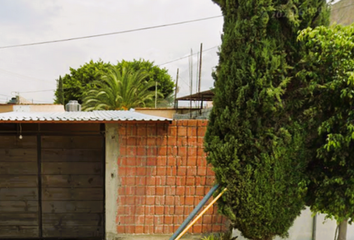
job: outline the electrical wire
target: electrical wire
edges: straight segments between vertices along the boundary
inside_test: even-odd
[[[42,82],[51,83],[53,82],[48,82],[50,81],[35,78],[20,74],[13,72],[3,69],[0,68],[0,71],[2,71],[6,72],[10,74],[17,75],[17,76],[27,78],[33,80],[39,81]]]
[[[174,62],[187,58],[191,56],[193,56],[190,54],[187,56],[186,56],[173,60],[160,64],[157,64],[157,66],[160,66],[168,64]],[[216,46],[212,47],[208,49],[203,50],[202,52],[205,52],[218,47],[219,46]],[[198,53],[194,53],[193,55],[195,55],[200,54]]]
[[[100,37],[105,36],[121,34],[134,32],[147,30],[172,26],[184,24],[201,21],[222,17],[220,14],[219,16],[215,16],[185,21],[167,24],[153,26],[141,28],[127,30],[114,32],[99,34],[84,36],[80,37],[76,37],[64,39],[46,41],[30,43],[13,45],[5,46],[0,47],[0,49],[14,48],[18,47],[22,47],[38,45],[53,43],[63,42],[76,40],[92,38]]]
[[[20,92],[18,92],[22,94],[25,93],[31,93],[44,92],[55,91],[55,89],[49,89],[47,90],[40,90],[32,91]]]

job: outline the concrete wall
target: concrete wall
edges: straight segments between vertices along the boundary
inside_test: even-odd
[[[106,206],[106,240],[115,240],[117,235],[116,219],[117,215],[117,208],[118,190],[119,184],[118,177],[118,167],[117,160],[119,156],[119,151],[118,132],[118,124],[105,124],[106,132],[105,136],[106,154],[106,169],[105,178]]]
[[[0,105],[0,113],[5,112],[13,112],[11,111],[20,112],[64,112],[65,110],[63,105],[51,104],[2,104],[4,105]]]
[[[289,230],[289,237],[285,239],[279,238],[281,237],[276,237],[275,240],[332,240],[336,238],[334,238],[336,227],[337,225],[335,221],[329,219],[325,219],[325,214],[318,214],[316,218],[315,218],[310,210],[307,207],[302,213],[295,221],[293,226]],[[347,234],[347,239],[350,240],[354,239],[354,225],[348,225]],[[238,236],[237,240],[248,240],[242,236],[239,231],[235,230],[233,232],[233,236]],[[314,224],[314,218],[315,220],[315,227]]]

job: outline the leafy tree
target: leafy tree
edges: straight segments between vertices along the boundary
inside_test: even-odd
[[[63,80],[60,75],[59,78],[57,81],[57,89],[55,93],[56,101],[56,103],[65,105],[64,95],[63,84]]]
[[[167,98],[173,93],[174,84],[172,79],[166,69],[156,66],[151,62],[143,60],[125,61],[118,62],[117,65],[113,65],[109,63],[105,63],[101,60],[95,62],[91,61],[76,69],[70,68],[70,74],[66,74],[62,79],[64,92],[64,102],[66,103],[70,100],[78,100],[81,104],[83,101],[83,95],[89,91],[98,87],[93,83],[98,81],[95,80],[101,79],[102,75],[108,72],[110,67],[115,66],[121,69],[125,68],[135,70],[133,71],[143,70],[148,73],[146,80],[151,85],[150,90],[154,92],[156,83],[157,80],[158,92],[160,92],[158,102]],[[60,97],[61,95],[60,89],[58,84],[55,94],[55,103],[61,103]],[[154,105],[151,102],[149,106]]]
[[[120,62],[116,65],[120,68],[124,68],[122,67],[129,68],[135,70],[143,70],[148,71],[149,75],[146,80],[150,83],[151,82],[155,83],[156,81],[158,84],[158,89],[162,95],[162,98],[165,99],[167,98],[173,93],[174,89],[174,83],[171,76],[168,73],[167,69],[158,67],[159,66],[154,65],[154,63],[149,61],[140,59],[141,60],[135,60],[131,61],[126,61],[124,60]],[[155,85],[149,90],[155,91]]]
[[[354,216],[354,94],[354,24],[348,27],[336,26],[329,28],[324,27],[310,28],[302,31],[298,39],[306,45],[306,51],[302,60],[303,70],[298,73],[298,79],[301,79],[303,98],[308,103],[303,106],[304,114],[308,119],[308,127],[309,151],[311,155],[307,173],[309,177],[309,190],[307,196],[307,201],[312,211],[327,214],[328,217],[336,219],[338,223],[342,223],[337,239],[346,239],[346,225],[349,218],[351,222]]]
[[[304,132],[301,123],[292,118],[296,109],[291,101],[295,95],[290,92],[299,88],[293,78],[296,70],[294,67],[301,57],[301,46],[296,40],[298,31],[307,27],[325,23],[327,9],[325,0],[290,1],[286,4],[279,0],[259,0],[247,1],[225,0],[214,0],[221,8],[224,18],[224,23],[221,50],[219,56],[219,65],[216,70],[215,95],[209,123],[205,139],[205,149],[208,154],[208,162],[212,164],[217,180],[221,186],[229,188],[219,202],[219,210],[230,219],[233,227],[239,229],[244,236],[253,240],[271,240],[275,235],[286,236],[288,230],[304,206],[304,189],[300,183],[305,179],[305,171],[307,164],[305,154]]]
[[[105,63],[101,60],[94,62],[92,60],[88,63],[83,64],[85,65],[79,67],[78,69],[70,68],[70,74],[66,74],[62,79],[62,84],[64,92],[64,105],[70,100],[77,100],[82,103],[83,94],[94,88],[93,82],[101,77],[102,73],[106,73],[111,65],[110,63]],[[55,103],[62,103],[61,99],[61,90],[58,84],[55,94]]]
[[[127,68],[121,68],[117,67],[111,67],[108,72],[101,77],[101,80],[96,82],[97,88],[88,91],[83,100],[83,110],[89,111],[92,110],[127,110],[131,108],[140,107],[144,106],[147,102],[151,101],[155,95],[155,92],[148,89],[155,83],[151,82],[149,84],[146,80],[148,73],[142,69],[137,71]]]

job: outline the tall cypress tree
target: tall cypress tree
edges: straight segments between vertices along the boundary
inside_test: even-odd
[[[324,0],[291,1],[275,0],[214,0],[221,8],[224,18],[224,23],[219,63],[215,76],[215,94],[212,111],[205,139],[205,149],[208,154],[208,162],[212,164],[217,180],[221,186],[229,188],[219,202],[219,210],[231,220],[232,226],[240,230],[245,237],[255,240],[271,240],[275,235],[286,236],[288,230],[304,206],[302,182],[305,177],[306,159],[303,155],[304,144],[301,123],[295,120],[296,106],[296,94],[292,93],[299,87],[293,77],[296,71],[295,66],[301,55],[301,47],[296,40],[298,31],[304,28],[324,23],[326,9],[322,7],[326,4]]]

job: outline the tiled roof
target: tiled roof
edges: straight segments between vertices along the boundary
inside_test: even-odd
[[[90,122],[105,122],[128,121],[173,121],[171,119],[143,114],[133,111],[94,111],[92,112],[12,112],[0,113],[0,122],[81,122],[85,121]]]

